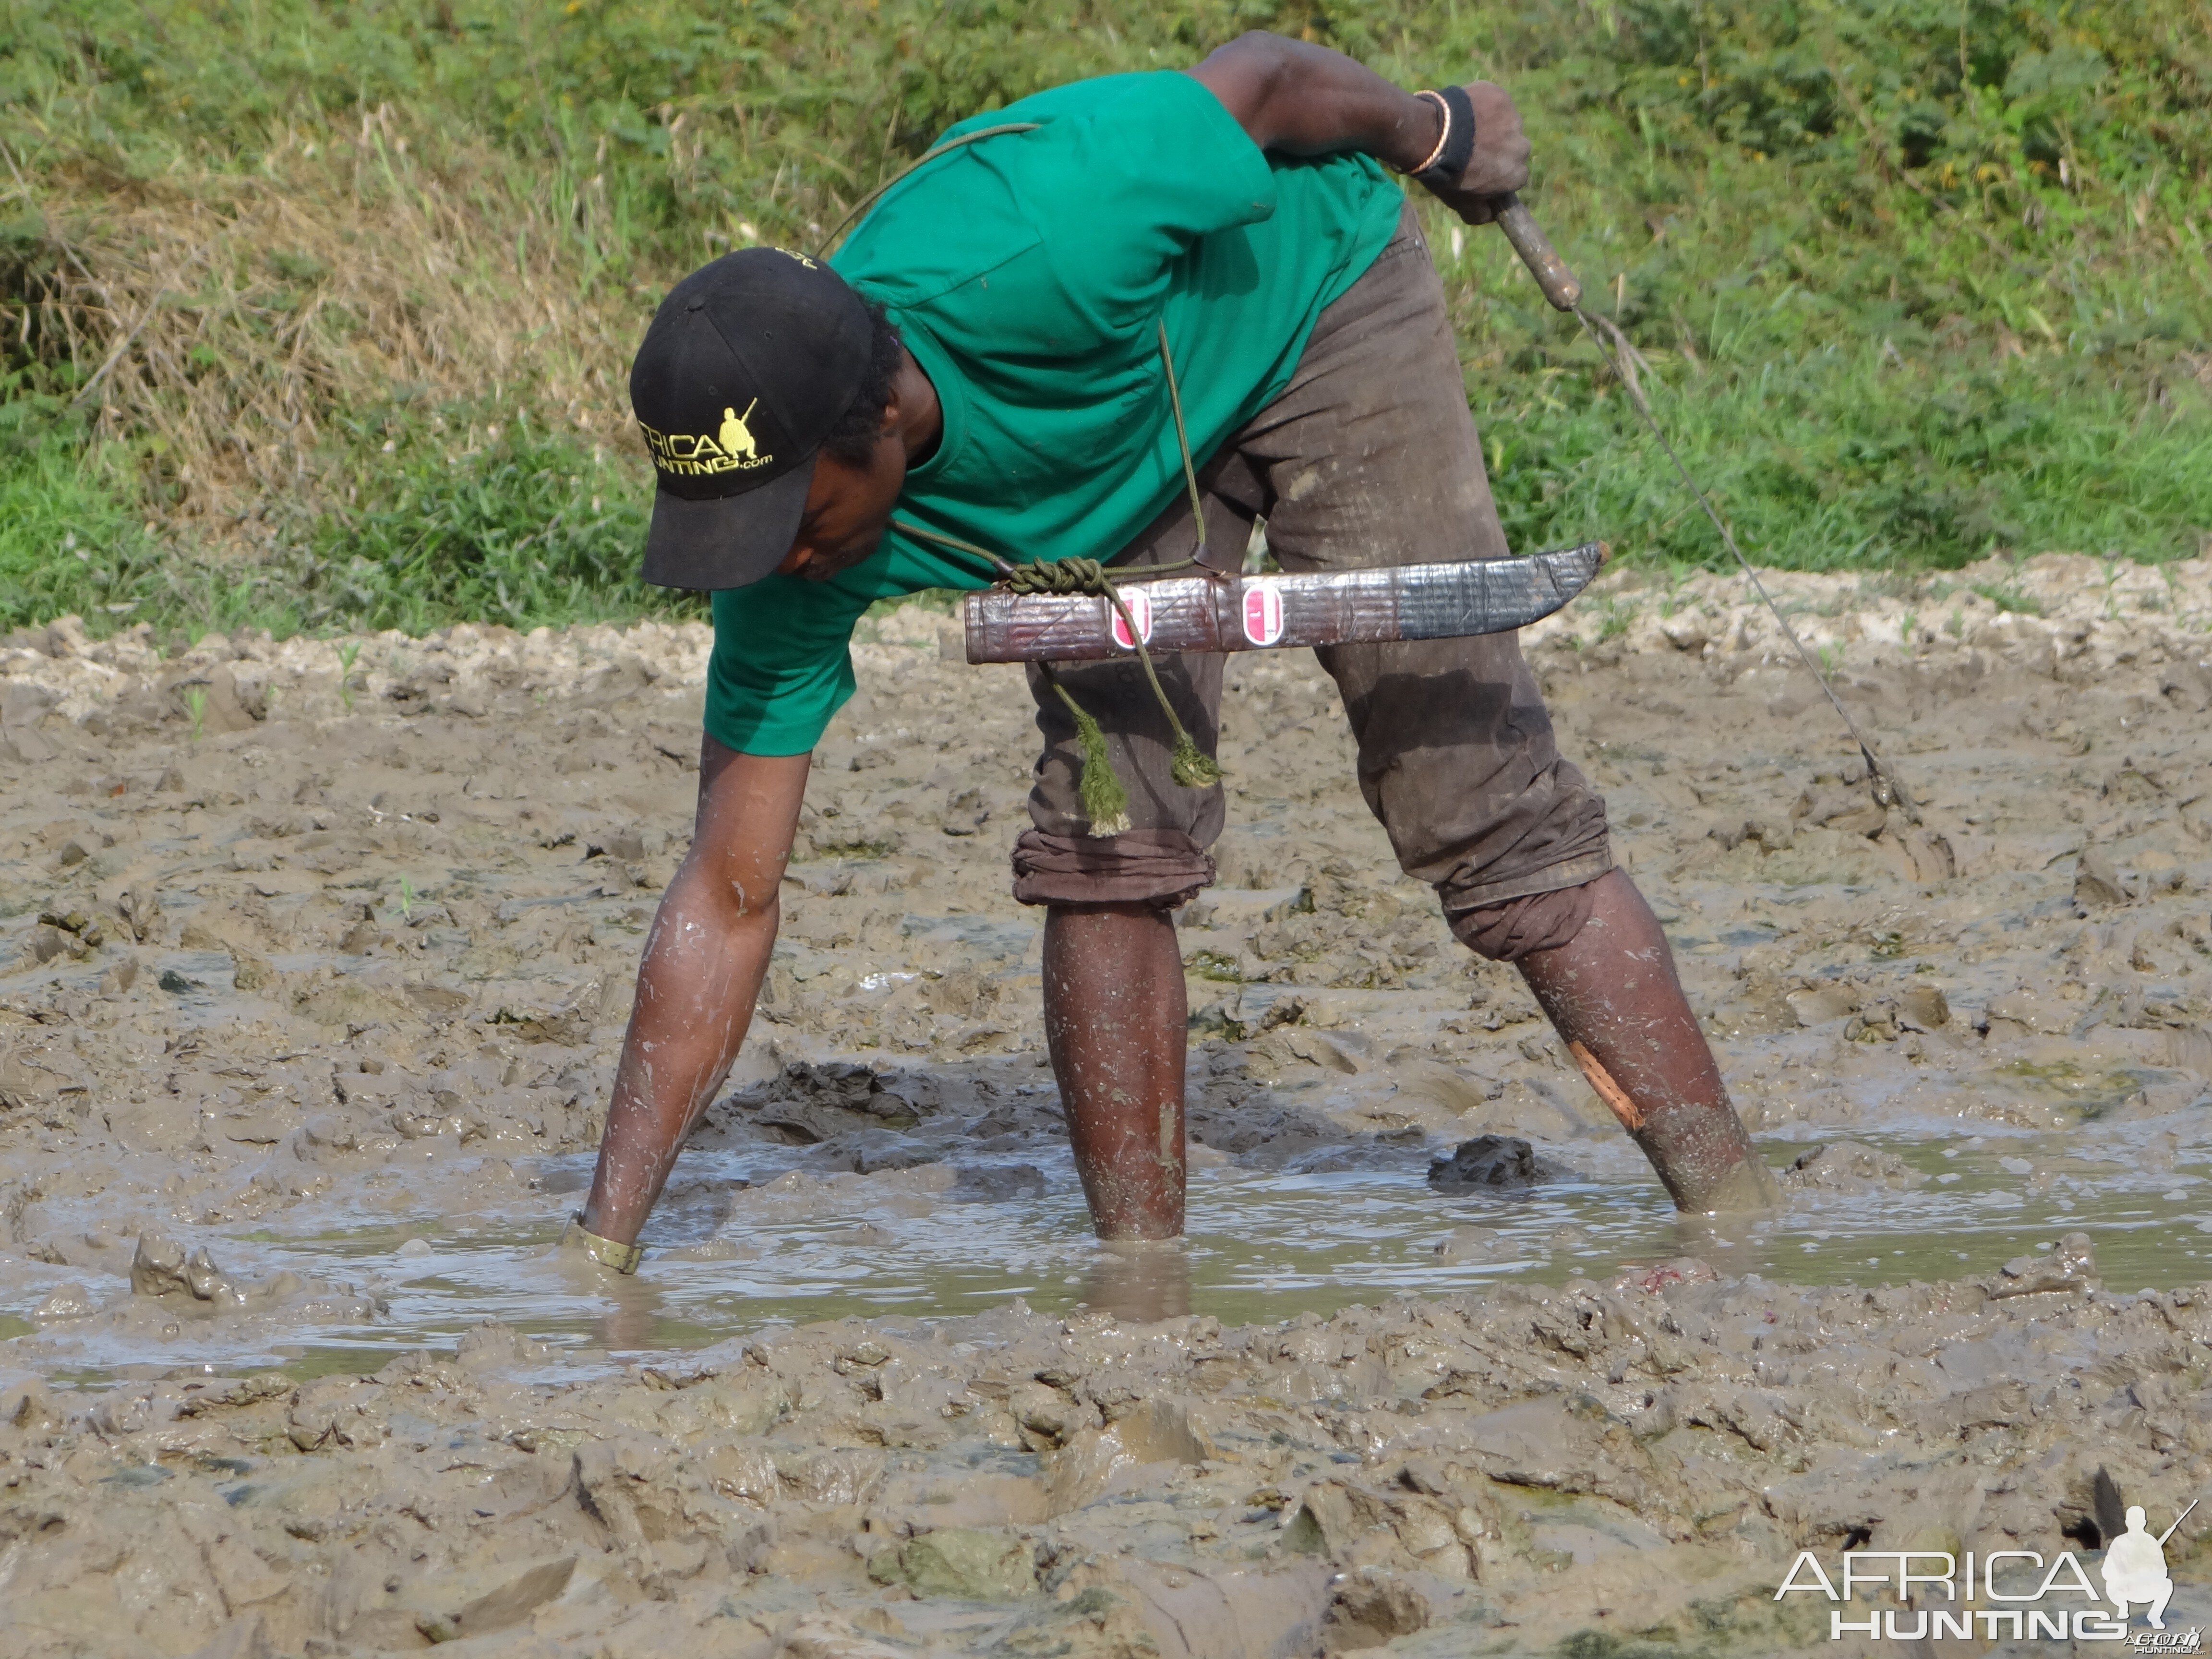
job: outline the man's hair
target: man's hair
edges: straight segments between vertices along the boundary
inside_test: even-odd
[[[884,428],[884,414],[904,353],[901,336],[881,303],[864,301],[872,325],[871,355],[866,376],[859,392],[822,440],[821,451],[856,467],[867,465]]]

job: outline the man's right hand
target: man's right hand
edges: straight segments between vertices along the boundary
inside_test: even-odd
[[[1464,87],[1475,113],[1475,147],[1458,179],[1448,185],[1423,183],[1464,222],[1478,225],[1491,222],[1496,216],[1498,198],[1523,188],[1528,182],[1530,145],[1510,95],[1494,83],[1476,81]]]
[[[779,922],[780,886],[798,822],[811,757],[753,757],[736,753],[710,738],[702,741],[699,804],[692,845],[658,908],[639,969],[636,1000],[619,1063],[593,1183],[581,1220],[586,1231],[620,1244],[634,1243],[665,1184],[676,1157],[735,1060],[766,973]]]

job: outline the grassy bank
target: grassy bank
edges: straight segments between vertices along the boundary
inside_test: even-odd
[[[2185,556],[2212,532],[2212,44],[2198,0],[2118,5],[1877,0],[1507,6],[1346,0],[1323,7],[866,0],[811,6],[580,0],[556,9],[483,3],[19,0],[0,21],[0,137],[9,163],[0,216],[0,626],[70,611],[179,630],[250,623],[284,629],[618,617],[660,603],[631,578],[647,484],[622,392],[629,350],[665,284],[714,252],[760,239],[805,245],[951,119],[1073,76],[1185,64],[1247,27],[1333,43],[1411,84],[1485,73],[1513,87],[1537,143],[1539,214],[1643,358],[1639,372],[1693,466],[1718,486],[1754,556],[1795,567],[1929,568],[2008,549]],[[1705,563],[1719,550],[1570,322],[1547,312],[1497,236],[1434,220],[1471,390],[1516,542],[1553,544],[1602,533],[1636,559]]]

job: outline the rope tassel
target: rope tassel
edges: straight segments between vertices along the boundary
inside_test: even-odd
[[[1201,751],[1188,733],[1178,723],[1172,752],[1171,775],[1177,785],[1186,787],[1207,787],[1221,782],[1223,774],[1216,761]]]
[[[1221,782],[1224,775],[1217,761],[1202,751],[1180,720],[1158,675],[1149,651],[1109,570],[1099,561],[1078,556],[1016,566],[969,544],[894,520],[894,526],[909,535],[988,559],[1008,590],[1018,593],[1085,593],[1104,597],[1121,617],[1150,688],[1171,732],[1171,779],[1180,787],[1211,787]],[[1047,665],[1052,685],[1076,722],[1085,759],[1080,788],[1093,837],[1124,834],[1129,828],[1127,788],[1114,772],[1103,733],[1095,719],[1080,708]],[[1181,566],[1153,567],[1146,573],[1151,575],[1195,563],[1194,559]]]
[[[1130,829],[1127,790],[1113,768],[1105,737],[1097,720],[1079,706],[1054,675],[1051,684],[1074,720],[1084,758],[1078,790],[1091,838],[1103,838],[1127,833]]]

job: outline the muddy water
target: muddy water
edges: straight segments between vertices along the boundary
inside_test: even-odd
[[[1877,1285],[1984,1270],[2092,1227],[2112,1283],[2166,1288],[2201,1276],[2212,1226],[2203,1161],[2208,848],[2200,568],[2070,623],[2082,571],[2052,559],[2023,577],[2051,616],[1990,611],[1944,632],[1867,597],[1808,625],[1868,655],[1851,686],[1928,807],[1919,828],[1872,806],[1822,709],[1727,590],[1607,593],[1532,641],[1565,740],[1608,791],[1621,852],[1656,902],[1766,1158],[1780,1169],[1835,1140],[1866,1148],[1793,1173],[1788,1212],[1719,1229],[1683,1223],[1560,1056],[1516,977],[1460,954],[1359,805],[1327,680],[1288,654],[1234,660],[1225,749],[1237,797],[1219,886],[1182,918],[1192,1004],[1192,1237],[1176,1260],[1132,1270],[1090,1241],[1037,1033],[1036,920],[1005,899],[1005,842],[1020,817],[1025,730],[1006,673],[936,662],[936,618],[909,612],[863,655],[863,693],[824,746],[753,1051],[654,1224],[654,1271],[617,1299],[541,1257],[587,1171],[641,925],[682,845],[701,642],[694,629],[371,641],[343,693],[328,646],[215,641],[170,665],[54,633],[13,655],[8,827],[23,850],[7,893],[8,1232],[29,1257],[0,1302],[21,1358],[83,1376],[180,1358],[366,1366],[489,1316],[606,1355],[702,1344],[772,1321],[997,1305],[1171,1307],[1249,1322],[1496,1281],[1561,1281],[1687,1250],[1783,1281]],[[234,1281],[346,1283],[359,1299],[174,1330],[107,1307],[146,1227],[209,1246]],[[1426,1168],[1475,1132],[1531,1139],[1553,1179],[1514,1194],[1440,1195]],[[211,692],[196,738],[179,686]]]
[[[756,1033],[653,1218],[645,1272],[621,1281],[550,1247],[587,1180],[639,943],[689,823],[703,635],[669,628],[362,641],[349,682],[331,643],[212,640],[179,659],[61,626],[0,649],[0,1577],[12,1652],[239,1655],[408,1649],[873,1659],[904,1653],[1242,1656],[1848,1650],[1772,1588],[1798,1548],[2062,1548],[2092,1535],[2099,1467],[2161,1528],[2205,1482],[2212,1231],[2212,810],[2206,777],[2212,572],[2048,559],[1967,573],[1985,587],[1875,593],[1821,578],[1774,579],[1926,808],[1919,825],[1871,807],[1851,755],[1760,617],[1703,580],[1663,592],[1617,578],[1528,640],[1563,738],[1607,792],[1620,851],[1668,924],[1686,985],[1788,1204],[1760,1219],[1685,1223],[1563,1056],[1515,975],[1462,953],[1360,806],[1330,688],[1302,659],[1239,659],[1225,712],[1233,805],[1218,885],[1180,918],[1191,1004],[1192,1236],[1180,1249],[1109,1255],[1087,1236],[1038,1024],[1036,920],[1004,897],[1030,751],[1017,679],[939,660],[936,619],[902,611],[856,653],[863,690],[820,754]],[[1536,1179],[1508,1192],[1438,1192],[1430,1164],[1483,1134],[1527,1141]],[[2209,1615],[2201,1509],[2169,1548],[2184,1621]]]
[[[2075,1188],[2029,1196],[2009,1164],[2070,1165],[2069,1136],[1944,1136],[1939,1140],[1874,1138],[1929,1180],[1921,1190],[1801,1197],[1786,1216],[1717,1225],[1678,1218],[1656,1187],[1569,1179],[1520,1198],[1440,1199],[1422,1182],[1431,1150],[1416,1146],[1364,1170],[1314,1173],[1203,1170],[1192,1180],[1193,1234],[1173,1256],[1122,1259],[1092,1240],[1071,1166],[1047,1165],[1033,1196],[945,1206],[917,1218],[857,1192],[821,1218],[726,1225],[716,1216],[664,1218],[653,1271],[637,1285],[580,1280],[546,1258],[547,1225],[538,1206],[458,1222],[434,1210],[404,1220],[326,1212],[301,1237],[264,1226],[222,1236],[222,1266],[250,1279],[286,1272],[350,1284],[379,1303],[373,1322],[297,1320],[249,1337],[219,1322],[168,1334],[131,1321],[98,1334],[38,1314],[39,1304],[82,1273],[44,1273],[18,1291],[10,1337],[33,1334],[59,1374],[92,1383],[141,1363],[282,1365],[301,1376],[376,1369],[400,1352],[453,1340],[487,1319],[502,1320],[586,1359],[704,1346],[767,1324],[930,1310],[952,1316],[1021,1301],[1042,1314],[1097,1306],[1145,1318],[1197,1310],[1239,1324],[1406,1296],[1464,1292],[1486,1284],[1608,1277],[1627,1265],[1686,1255],[1784,1283],[1876,1285],[1986,1273],[2009,1258],[2046,1251],[2064,1231],[2093,1229],[2105,1274],[2116,1286],[2168,1288],[2206,1279],[2207,1211],[2201,1179],[2081,1166]],[[790,1159],[703,1153],[686,1169],[695,1181],[772,1182]],[[542,1166],[555,1188],[586,1182],[591,1159],[582,1154]]]
[[[1562,1058],[1515,977],[1458,951],[1359,804],[1328,685],[1303,658],[1237,659],[1225,720],[1236,805],[1219,886],[1182,918],[1193,1009],[1193,1236],[1177,1257],[1132,1268],[1089,1239],[1037,1032],[1035,919],[1005,900],[1004,843],[1019,820],[1027,744],[1011,674],[938,662],[935,618],[909,611],[862,653],[864,690],[820,756],[763,1019],[738,1077],[654,1223],[654,1268],[634,1287],[573,1282],[544,1252],[585,1181],[642,924],[684,842],[702,638],[683,629],[369,641],[343,689],[334,647],[211,641],[180,661],[55,631],[11,653],[4,1005],[8,1238],[26,1260],[0,1295],[0,1321],[21,1360],[86,1379],[182,1359],[362,1369],[491,1316],[605,1356],[699,1346],[775,1321],[999,1306],[1192,1310],[1240,1322],[1509,1279],[1556,1283],[1685,1251],[1778,1281],[1878,1285],[1980,1271],[2087,1227],[2114,1284],[2164,1288],[2200,1278],[2212,1226],[2205,1177],[2208,870],[2203,567],[2112,580],[2054,559],[2004,577],[2046,615],[1998,612],[1975,592],[1889,600],[1812,583],[1798,600],[1927,808],[1920,827],[1872,806],[1827,714],[1726,588],[1607,592],[1531,637],[1565,744],[1607,787],[1621,852],[1660,908],[1744,1110],[1778,1169],[1839,1139],[1861,1149],[1791,1174],[1786,1212],[1713,1231],[1682,1222]],[[152,1321],[125,1285],[135,1239],[150,1228],[201,1248],[237,1283],[302,1280],[253,1318]],[[1512,1194],[1443,1195],[1425,1182],[1430,1162],[1484,1132],[1528,1139],[1549,1178]],[[181,693],[207,692],[194,736]]]

